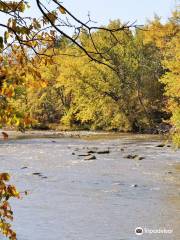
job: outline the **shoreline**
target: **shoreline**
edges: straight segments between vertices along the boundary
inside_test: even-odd
[[[8,130],[2,129],[0,132],[0,140],[3,140],[3,136],[2,136],[1,132],[5,131],[9,136],[9,140],[17,139],[34,138],[80,138],[92,140],[94,139],[98,139],[109,138],[109,139],[116,138],[129,138],[137,140],[150,139],[159,140],[163,141],[168,140],[168,136],[167,135],[157,134],[137,133],[129,133],[131,132],[125,133],[121,132],[103,131],[83,131],[85,130],[79,131],[67,131],[47,130],[28,130],[24,132],[17,131],[13,130]]]

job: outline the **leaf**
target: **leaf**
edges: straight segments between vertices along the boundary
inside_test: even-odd
[[[4,41],[6,44],[9,37],[9,32],[5,31],[4,36]]]
[[[62,14],[66,14],[66,11],[64,7],[60,6],[59,9],[59,10],[61,13]]]
[[[10,180],[10,175],[7,173],[1,173],[0,176],[0,182],[1,180],[8,181]]]
[[[3,39],[0,35],[0,48],[1,50],[4,46],[3,43]]]

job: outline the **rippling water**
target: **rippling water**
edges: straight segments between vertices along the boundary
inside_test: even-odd
[[[162,148],[156,147],[160,142],[155,139],[153,140],[139,136],[117,136],[111,137],[112,136],[75,138],[46,138],[16,139],[5,142],[0,141],[0,160],[1,172],[6,171],[12,175],[12,182],[15,183],[20,191],[28,190],[29,194],[21,200],[13,200],[12,204],[15,216],[14,227],[16,229],[19,240],[132,240],[141,238],[135,235],[134,229],[139,226],[144,228],[155,229],[164,228],[169,229],[173,229],[173,234],[146,234],[140,239],[154,240],[159,239],[176,240],[180,240],[180,230],[179,226],[180,218],[180,151],[176,151],[166,146]],[[78,155],[86,153],[88,149],[93,149],[95,148],[102,150],[107,149],[111,150],[109,154],[95,154],[98,159],[90,161],[84,161],[84,157]],[[133,159],[128,159],[124,157],[128,154],[136,154],[145,158],[141,161]],[[38,175],[33,175],[33,173],[41,173]]]

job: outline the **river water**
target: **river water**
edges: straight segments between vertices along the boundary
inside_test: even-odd
[[[12,177],[11,181],[15,184],[20,191],[28,190],[28,195],[19,200],[11,201],[15,217],[13,226],[16,231],[19,240],[134,240],[138,239],[157,240],[180,240],[180,151],[176,151],[169,146],[157,147],[161,142],[153,136],[129,135],[105,135],[93,137],[89,135],[80,137],[62,137],[58,138],[48,137],[19,138],[0,142],[0,162],[1,172],[9,172]],[[169,233],[148,233],[138,236],[134,233],[136,227],[152,230],[162,229],[169,230]],[[97,159],[85,161],[83,155],[89,150],[109,150],[109,153],[101,154],[94,153]],[[129,159],[126,155],[139,155],[134,159]],[[144,159],[139,160],[139,156]]]

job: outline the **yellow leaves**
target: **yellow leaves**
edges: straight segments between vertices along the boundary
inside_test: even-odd
[[[38,71],[36,71],[34,72],[36,77],[41,78],[41,73]]]
[[[8,98],[9,98],[13,97],[15,93],[14,94],[14,89],[13,85],[8,86],[6,82],[4,82],[3,87],[1,93],[3,95],[7,97]]]
[[[0,229],[3,235],[6,235],[4,236],[9,237],[10,240],[16,240],[16,234],[11,228],[10,229],[11,225],[3,220],[1,220],[0,223]]]
[[[162,63],[165,69],[169,70],[162,76],[160,80],[165,86],[165,90],[164,95],[166,95],[168,98],[167,106],[167,110],[171,112],[172,115],[170,121],[173,127],[172,137],[174,144],[178,147],[180,147],[180,116],[180,109],[179,105],[180,93],[180,67],[179,63],[180,59],[180,47],[179,36],[179,32],[178,32],[173,36],[170,37],[168,44],[167,42],[164,52],[163,50],[164,59]],[[172,31],[172,32],[177,29],[175,27]]]
[[[9,32],[7,31],[5,31],[4,36],[4,41],[6,44],[9,37]]]
[[[0,49],[3,49],[4,45],[3,44],[4,40],[3,42],[3,38],[4,37],[0,36]]]
[[[54,11],[48,13],[43,17],[43,21],[45,25],[46,24],[50,22],[49,21],[54,24],[57,18],[57,13]]]
[[[19,197],[19,192],[17,191],[15,186],[11,185],[10,184],[7,188],[7,193],[12,197],[20,198]]]
[[[20,1],[22,2],[18,3],[18,9],[20,12],[24,12],[26,6],[24,2]]]
[[[24,11],[26,7],[27,5],[28,7],[27,3],[26,3],[23,1],[6,1],[6,3],[2,3],[5,1],[1,1],[0,4],[0,9],[5,12],[14,11],[24,12]]]
[[[155,43],[157,47],[163,51],[165,51],[165,49],[167,46],[167,45],[171,40],[171,39],[177,35],[179,31],[178,16],[174,15],[175,17],[169,19],[171,20],[164,24],[161,23],[160,19],[156,18],[151,22],[148,25],[146,29],[149,31],[144,31],[144,37],[143,41],[146,43],[152,42],[150,43]]]
[[[3,0],[0,4],[0,9],[3,11],[7,12],[11,10],[11,11],[15,11],[24,12],[26,5],[24,2],[24,1],[17,2],[15,1],[6,1],[6,3],[3,3]]]
[[[10,19],[9,17],[7,26],[13,29],[14,30],[16,30],[17,23],[15,19],[11,18]]]
[[[11,229],[11,225],[9,222],[9,221],[13,221],[13,212],[9,203],[9,198],[20,198],[19,193],[14,185],[7,185],[6,182],[10,180],[10,175],[7,173],[0,173],[0,217],[1,215],[0,222],[0,232],[7,237],[12,240],[16,240],[16,233]]]
[[[34,29],[39,30],[41,27],[41,25],[37,19],[33,18],[33,20],[32,24],[34,28]]]
[[[59,10],[61,14],[66,14],[66,11],[64,7],[62,5],[61,7],[60,5]]]
[[[47,87],[47,83],[45,81],[41,81],[40,85],[41,85],[42,88],[46,88]]]

